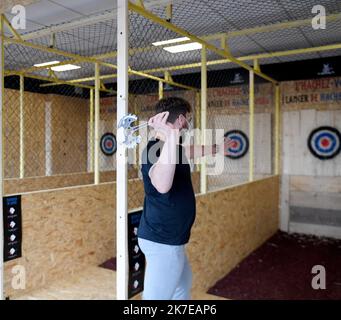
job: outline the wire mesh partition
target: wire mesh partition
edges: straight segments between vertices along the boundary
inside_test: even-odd
[[[250,170],[254,179],[274,173],[275,146],[274,94],[269,83],[256,83],[254,129],[250,138],[248,70],[258,58],[261,65],[296,60],[337,55],[341,49],[337,45],[323,49],[310,50],[313,46],[332,45],[339,40],[337,31],[341,23],[337,14],[341,5],[336,1],[322,1],[328,12],[328,30],[312,30],[310,1],[306,0],[301,3],[282,1],[274,5],[271,1],[228,3],[221,1],[174,1],[170,7],[169,2],[151,3],[145,1],[146,7],[136,11],[136,2],[129,2],[129,112],[137,114],[141,122],[153,114],[152,108],[161,96],[179,95],[186,98],[192,104],[195,129],[200,128],[200,69],[202,60],[201,39],[207,46],[207,129],[214,129],[213,137],[218,129],[226,133],[239,130],[246,135],[235,134],[235,150],[241,140],[247,148],[247,140],[252,139],[254,145],[248,147],[245,154],[237,159],[228,156],[220,160],[224,168],[222,174],[209,176],[207,181],[209,190],[250,180]],[[53,184],[54,187],[94,182],[95,150],[106,133],[116,135],[116,96],[114,90],[116,86],[117,44],[117,23],[115,15],[104,14],[105,19],[88,19],[83,25],[79,23],[49,34],[27,37],[23,40],[13,34],[5,40],[5,57],[6,83],[4,116],[5,120],[4,171],[7,182],[21,180],[56,177],[61,180],[66,179],[64,184]],[[116,160],[115,154],[109,156],[100,150],[98,154],[99,160],[100,182],[115,180]],[[95,62],[99,63],[100,109],[98,127],[98,142],[94,143],[95,129]],[[139,151],[129,151],[129,178],[137,178]],[[57,67],[74,63],[79,68],[69,71],[53,71],[51,66],[33,66],[45,62],[54,62]],[[245,14],[239,10],[243,5],[254,13],[244,20]],[[20,86],[24,93],[20,96]],[[19,191],[30,190],[25,187]],[[264,25],[259,26],[260,19]]]
[[[255,85],[255,93],[252,123],[254,130],[250,128],[249,74],[248,70],[233,69],[225,63],[215,64],[214,62],[222,58],[215,52],[207,49],[207,99],[206,130],[210,130],[208,144],[220,142],[218,136],[222,133],[228,139],[232,140],[231,144],[225,157],[208,157],[207,162],[223,169],[207,171],[207,183],[208,191],[268,176],[274,173],[274,102],[273,85],[264,81]],[[188,38],[181,41],[180,34],[157,21],[151,20],[134,12],[130,12],[129,19],[130,31],[129,35],[130,55],[129,65],[132,69],[176,82],[181,85],[191,86],[193,90],[175,89],[176,85],[168,83],[162,84],[161,96],[158,92],[159,85],[157,81],[137,79],[130,81],[130,93],[141,93],[135,98],[134,107],[139,116],[140,120],[146,121],[153,113],[152,107],[157,101],[159,97],[175,96],[179,95],[187,99],[193,107],[195,129],[201,129],[200,116],[200,80],[204,75],[200,73],[201,61],[201,46],[192,50],[174,51],[169,40],[176,39],[178,45],[189,43]],[[182,19],[179,15],[184,14],[186,6],[177,3],[173,9],[172,24]],[[219,38],[207,39],[207,43],[217,48],[226,49],[227,38]],[[163,7],[153,12],[163,19],[167,10]],[[252,160],[250,156],[250,149],[253,149]],[[143,144],[147,141],[144,135]],[[180,62],[183,67],[177,67]]]
[[[212,190],[222,187],[249,181],[249,163],[250,159],[249,146],[249,122],[250,118],[248,98],[249,94],[248,85],[233,86],[222,88],[208,88],[208,104],[207,115],[208,127],[216,129],[223,129],[225,136],[234,141],[235,145],[231,145],[230,150],[230,154],[221,159],[224,170],[221,174],[208,176],[208,190]]]
[[[98,38],[96,43],[100,44],[101,50],[95,50],[95,46],[89,41],[87,45],[79,39],[80,32],[91,34],[100,28],[98,24],[58,33],[53,38],[53,45],[48,40],[52,37],[43,37],[25,41],[17,38],[6,38],[4,47],[5,81],[3,112],[4,122],[4,193],[9,194],[89,184],[94,183],[95,161],[95,130],[96,92],[94,84],[96,59],[79,55],[80,51],[91,54],[101,54],[117,46],[112,35],[116,33],[107,29],[115,25],[113,20],[105,24],[109,37]],[[102,137],[107,133],[116,134],[116,112],[114,103],[106,104],[106,98],[115,103],[116,95],[113,89],[107,89],[99,78],[98,93],[98,115],[98,169],[102,182],[115,180],[115,157],[101,148]],[[112,64],[99,61],[99,76],[114,77],[113,72],[116,66]],[[115,141],[110,139],[111,147],[115,149]]]

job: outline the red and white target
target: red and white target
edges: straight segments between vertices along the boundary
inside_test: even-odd
[[[116,152],[117,146],[116,138],[114,134],[112,133],[105,133],[101,138],[100,145],[101,151],[107,156],[111,156]]]
[[[325,127],[320,127],[312,131],[308,139],[308,147],[312,154],[319,159],[324,160],[331,159],[335,157],[340,153],[341,149],[341,135],[339,131],[335,128],[327,126],[323,126]]]
[[[225,156],[232,159],[238,159],[243,157],[248,152],[249,146],[249,142],[248,138],[245,133],[239,130],[233,130],[226,132],[224,136],[226,140],[228,140],[229,141],[227,149],[225,151]]]

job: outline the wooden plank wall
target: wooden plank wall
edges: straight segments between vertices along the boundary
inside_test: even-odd
[[[312,211],[311,222],[316,223],[315,215],[319,215],[323,221],[326,214],[331,214],[335,219],[341,218],[341,194],[339,189],[341,173],[341,155],[331,160],[323,161],[316,158],[310,153],[307,144],[308,137],[312,130],[320,126],[332,126],[341,131],[341,99],[337,99],[341,92],[341,78],[326,78],[320,79],[282,83],[283,98],[282,105],[283,114],[282,119],[282,163],[283,179],[286,183],[282,185],[282,215],[285,222],[281,228],[285,230],[290,230],[291,221],[290,217],[295,210]],[[341,238],[341,228],[336,233],[331,225],[331,233],[327,232],[330,226],[321,224],[319,233],[319,225],[315,225],[314,228],[302,226],[302,232],[309,230],[319,235],[334,236],[338,234]],[[295,224],[295,231],[300,232],[300,224]]]

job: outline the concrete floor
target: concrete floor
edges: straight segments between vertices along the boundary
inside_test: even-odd
[[[47,287],[30,292],[12,300],[116,300],[116,272],[111,270],[98,267],[88,267],[76,275],[68,278],[63,279]],[[208,294],[199,292],[193,292],[193,300],[227,300],[223,298]],[[141,299],[140,295],[136,295],[132,300],[137,300]]]

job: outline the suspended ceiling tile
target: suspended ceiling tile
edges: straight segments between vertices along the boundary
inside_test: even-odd
[[[319,46],[331,44],[336,43],[341,43],[341,17],[340,20],[327,23],[326,29],[322,29],[314,30],[311,26],[301,27],[302,32],[307,36],[314,46]]]
[[[78,12],[83,15],[90,15],[109,10],[112,10],[116,8],[117,1],[109,0],[71,0],[73,1],[67,0],[51,0],[51,2],[53,2],[66,8],[68,8],[73,11]]]
[[[81,18],[83,15],[76,13],[47,0],[43,0],[26,7],[26,16],[29,20],[41,25],[50,26],[51,24],[55,25],[67,22],[73,20]]]

